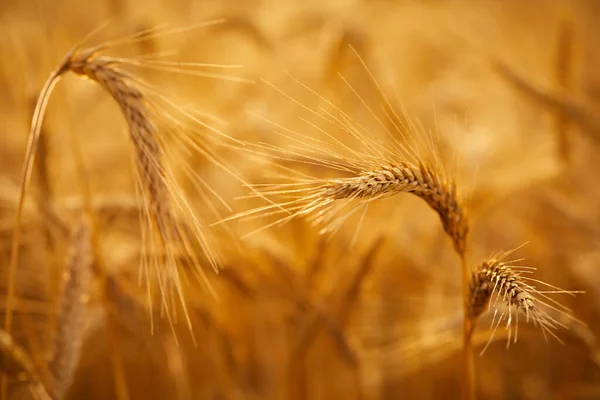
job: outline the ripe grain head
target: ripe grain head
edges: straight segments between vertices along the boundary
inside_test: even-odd
[[[350,216],[360,211],[364,212],[373,201],[401,193],[411,193],[424,200],[439,216],[445,231],[452,240],[455,249],[462,258],[466,254],[469,223],[464,191],[458,188],[452,166],[442,160],[441,151],[433,135],[408,118],[401,107],[393,104],[365,65],[363,65],[379,96],[381,112],[364,100],[347,80],[342,80],[370,116],[370,126],[353,117],[312,89],[293,78],[294,82],[313,95],[322,106],[312,109],[268,82],[266,83],[299,107],[306,116],[297,117],[306,128],[307,133],[283,126],[265,117],[257,116],[273,127],[273,143],[247,144],[242,150],[254,157],[261,157],[267,171],[262,182],[251,186],[253,193],[247,197],[267,199],[271,204],[237,214],[228,219],[252,220],[272,216],[280,216],[274,222],[261,226],[259,230],[276,225],[281,225],[298,216],[305,217],[311,222],[322,226],[322,233],[335,233]]]

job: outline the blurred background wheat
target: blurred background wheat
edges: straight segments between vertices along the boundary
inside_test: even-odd
[[[558,298],[584,324],[568,319],[547,344],[539,328],[520,320],[518,341],[508,348],[503,324],[482,356],[478,356],[490,338],[491,314],[481,320],[473,336],[477,395],[485,399],[600,399],[600,352],[595,341],[599,329],[600,199],[598,146],[600,142],[599,2],[591,0],[478,1],[424,0],[245,1],[223,0],[104,0],[92,2],[3,0],[0,4],[0,260],[3,316],[11,289],[14,293],[12,324],[0,337],[6,398],[127,399],[317,399],[460,398],[462,329],[461,264],[435,213],[422,200],[404,194],[376,201],[363,216],[354,214],[334,235],[319,235],[322,227],[300,218],[262,230],[271,220],[235,220],[208,228],[225,217],[266,204],[250,195],[243,182],[273,181],[288,168],[326,179],[331,171],[293,160],[271,160],[238,143],[267,143],[281,148],[295,143],[283,131],[318,137],[333,135],[345,143],[344,132],[333,132],[312,110],[340,109],[367,132],[381,128],[376,116],[383,114],[382,94],[416,125],[413,134],[434,139],[434,149],[454,172],[468,200],[470,223],[469,244],[471,268],[494,252],[521,247],[510,257],[536,269],[536,278],[581,295]],[[20,229],[19,258],[12,290],[8,279],[22,164],[33,111],[42,86],[67,51],[108,20],[93,39],[109,41],[158,27],[190,29],[126,40],[114,54],[130,58],[150,56],[173,61],[173,68],[141,68],[135,72],[181,109],[191,110],[187,122],[179,116],[172,133],[222,138],[206,146],[219,162],[190,145],[171,159],[174,174],[187,175],[183,163],[203,179],[202,191],[190,180],[180,185],[194,213],[203,219],[212,252],[219,257],[221,272],[215,275],[199,245],[190,245],[212,287],[193,277],[195,264],[179,263],[190,324],[186,323],[181,305],[163,303],[158,288],[148,290],[139,269],[145,253],[144,234],[126,121],[115,103],[102,89],[73,75],[66,75],[49,102]],[[183,73],[183,63],[210,63],[233,68],[202,69],[205,73]],[[219,24],[193,27],[219,18]],[[161,255],[150,254],[159,265]]]

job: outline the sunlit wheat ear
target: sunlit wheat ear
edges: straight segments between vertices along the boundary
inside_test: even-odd
[[[512,341],[516,344],[518,333],[519,315],[527,323],[531,322],[540,328],[546,340],[549,334],[562,343],[554,331],[568,327],[552,315],[558,313],[570,318],[574,318],[569,309],[550,297],[549,294],[564,294],[575,295],[579,291],[566,291],[526,275],[536,271],[533,267],[511,265],[501,261],[503,255],[497,255],[483,261],[472,274],[470,286],[470,315],[474,320],[486,311],[493,309],[492,330],[492,337],[502,322],[506,321],[507,339],[507,348]],[[488,349],[486,344],[481,353]]]
[[[453,176],[447,169],[430,134],[410,121],[402,111],[393,106],[373,77],[369,74],[381,96],[380,104],[369,105],[342,76],[343,81],[362,104],[372,120],[372,126],[366,127],[328,100],[295,79],[295,82],[311,93],[320,106],[314,110],[267,82],[289,100],[297,104],[302,112],[308,111],[308,117],[298,117],[306,125],[307,133],[302,133],[280,125],[263,117],[258,116],[274,127],[273,135],[284,140],[285,144],[248,144],[244,150],[256,156],[262,156],[271,160],[272,170],[280,172],[272,181],[251,186],[258,192],[249,196],[273,199],[273,204],[238,214],[230,218],[247,220],[276,215],[282,216],[265,227],[279,225],[301,215],[316,224],[323,225],[322,233],[335,232],[354,212],[365,211],[370,202],[400,193],[411,193],[421,198],[438,213],[444,229],[452,240],[456,250],[461,256],[465,254],[469,224],[466,204]],[[304,166],[318,167],[326,176],[339,175],[332,178],[320,178],[303,171]]]
[[[71,254],[63,274],[63,278],[61,294],[58,302],[56,319],[57,323],[55,331],[51,358],[49,364],[49,369],[53,378],[53,393],[57,399],[63,399],[71,384],[79,359],[84,333],[87,304],[92,278],[92,268],[93,260],[90,233],[90,222],[85,218],[73,234],[71,246]]]
[[[284,214],[284,216],[271,225],[282,224],[297,216],[305,216],[311,221],[324,224],[323,233],[337,230],[347,218],[358,210],[364,209],[373,201],[401,193],[410,193],[424,200],[439,216],[445,231],[450,237],[457,252],[462,255],[466,252],[466,241],[469,229],[467,208],[456,188],[456,184],[433,166],[427,165],[423,162],[413,163],[406,161],[400,156],[368,160],[369,155],[365,155],[365,159],[358,165],[359,161],[341,160],[322,160],[323,167],[330,167],[333,163],[347,174],[349,170],[351,176],[331,179],[307,178],[299,178],[291,183],[267,184],[254,186],[263,197],[279,196],[281,202],[237,215],[236,217],[245,219],[271,215]],[[313,162],[319,161],[312,157]]]
[[[42,90],[35,109],[22,173],[9,270],[7,304],[5,327],[8,332],[12,325],[12,310],[14,298],[14,278],[18,264],[21,219],[26,192],[29,183],[44,114],[53,89],[62,76],[70,71],[87,78],[101,86],[118,105],[128,125],[133,152],[133,158],[144,217],[142,225],[144,249],[149,254],[161,254],[162,256],[147,256],[142,262],[141,270],[146,278],[149,299],[151,295],[150,282],[157,281],[163,307],[169,319],[174,322],[172,312],[179,301],[183,307],[186,321],[192,327],[186,311],[179,262],[183,259],[191,272],[211,291],[202,266],[207,263],[217,270],[219,262],[204,222],[197,209],[192,207],[180,183],[180,175],[192,182],[208,212],[221,219],[215,200],[227,208],[229,207],[187,162],[185,156],[191,153],[197,154],[238,180],[243,181],[238,174],[221,162],[213,147],[222,140],[233,140],[199,118],[194,113],[176,105],[125,68],[144,68],[205,78],[244,81],[233,77],[202,71],[203,68],[223,68],[227,66],[151,60],[141,58],[131,59],[103,56],[98,53],[119,45],[125,45],[154,36],[176,33],[181,30],[176,29],[169,32],[148,31],[88,49],[75,48],[67,54],[57,70],[53,72]],[[176,175],[174,165],[183,172]]]
[[[382,165],[371,170],[361,172],[354,177],[329,180],[319,189],[318,195],[324,203],[346,199],[367,202],[400,193],[411,193],[423,199],[439,216],[445,231],[451,238],[457,253],[463,254],[466,247],[465,241],[468,230],[466,211],[456,195],[456,184],[441,179],[429,168],[422,164],[416,166],[406,162],[398,162],[394,164]]]

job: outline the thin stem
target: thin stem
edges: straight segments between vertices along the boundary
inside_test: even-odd
[[[557,92],[566,95],[573,89],[574,83],[574,72],[575,66],[574,53],[574,29],[572,15],[566,15],[561,22],[557,42],[557,47],[555,77]],[[571,145],[569,136],[570,130],[570,122],[568,116],[561,110],[555,110],[554,123],[559,144],[559,155],[565,165],[569,165],[571,158]]]
[[[20,192],[16,211],[14,228],[11,245],[11,250],[7,281],[7,294],[5,307],[4,330],[10,335],[13,322],[13,312],[15,293],[15,281],[16,271],[19,261],[19,251],[21,227],[23,208],[27,189],[31,178],[35,156],[40,137],[43,118],[50,96],[55,86],[64,72],[68,70],[68,64],[72,53],[69,53],[58,69],[53,72],[45,83],[35,108],[26,151],[25,162],[23,166],[20,184]],[[2,373],[0,381],[0,399],[6,399],[8,390],[8,378],[6,373]]]
[[[471,319],[469,309],[470,302],[469,287],[471,276],[466,252],[461,255],[462,265],[462,281],[463,303],[463,344],[462,367],[462,400],[475,400],[475,376],[473,355],[472,348],[472,334],[475,321]]]

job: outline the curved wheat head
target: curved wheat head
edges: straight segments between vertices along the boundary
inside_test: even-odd
[[[443,161],[433,138],[408,120],[404,113],[399,114],[382,91],[385,116],[381,117],[365,104],[375,123],[372,128],[367,129],[331,102],[296,80],[328,107],[312,109],[282,92],[289,99],[308,111],[315,121],[299,117],[309,130],[316,130],[315,135],[305,134],[282,126],[262,116],[257,116],[272,125],[275,138],[283,138],[284,144],[247,143],[242,150],[265,161],[274,178],[252,185],[253,193],[246,197],[268,199],[270,204],[237,214],[225,220],[250,220],[273,216],[281,217],[259,229],[283,224],[296,217],[303,217],[314,223],[322,226],[322,233],[336,232],[350,216],[360,210],[364,211],[374,201],[401,193],[410,193],[424,200],[439,216],[444,230],[450,238],[457,253],[462,257],[466,256],[469,225],[467,203],[462,191],[457,188],[456,180]],[[311,175],[303,170],[308,166],[320,170],[322,175],[334,175],[330,179]]]
[[[171,32],[147,31],[122,39],[89,48],[76,47],[67,54],[57,70],[52,73],[40,94],[33,118],[21,181],[21,189],[16,214],[15,233],[13,237],[7,299],[6,330],[11,331],[14,291],[14,277],[19,260],[18,252],[21,217],[27,188],[29,183],[45,110],[53,89],[63,75],[72,72],[97,84],[115,101],[127,123],[142,212],[142,245],[141,278],[145,277],[148,289],[148,303],[152,307],[152,282],[157,282],[163,309],[170,321],[174,322],[170,311],[177,307],[177,301],[183,308],[185,318],[191,330],[191,323],[185,307],[184,282],[181,266],[185,263],[190,274],[200,279],[208,290],[213,293],[203,267],[210,264],[216,271],[219,267],[219,258],[203,217],[204,209],[216,218],[221,218],[215,199],[228,209],[230,208],[187,162],[185,154],[197,154],[236,179],[241,180],[238,174],[221,162],[213,149],[222,141],[233,140],[197,117],[193,112],[175,104],[130,70],[138,68],[212,78],[217,78],[245,82],[243,79],[201,71],[205,68],[225,68],[229,66],[177,62],[138,58],[131,59],[107,56],[100,54],[118,45],[129,44],[151,36],[166,35],[183,30],[177,29]],[[182,184],[181,179],[188,179],[198,191],[202,202],[202,210],[193,205]]]

